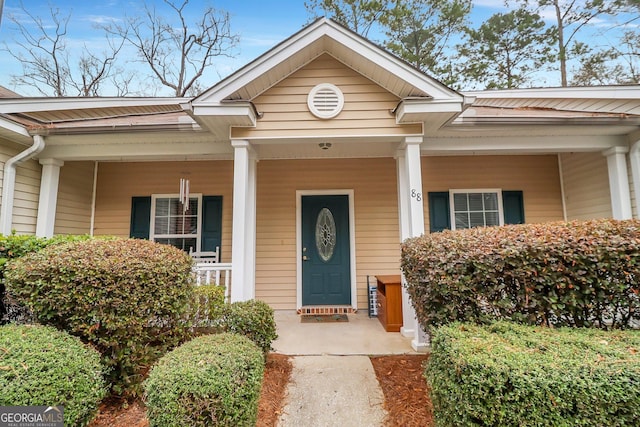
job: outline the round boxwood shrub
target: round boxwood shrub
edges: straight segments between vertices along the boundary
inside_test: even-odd
[[[27,308],[18,304],[9,297],[5,295],[4,279],[4,271],[6,263],[11,259],[18,258],[28,253],[36,252],[50,245],[60,244],[73,241],[86,240],[90,238],[88,235],[59,235],[48,238],[43,238],[30,235],[19,235],[12,234],[8,235],[0,235],[0,324],[9,323],[33,323],[32,315]]]
[[[106,391],[105,383],[103,379],[99,353],[83,343],[77,338],[51,327],[39,325],[5,325],[0,328],[0,386],[2,390],[0,394],[0,406],[63,406],[65,425],[76,426],[88,424],[97,412],[98,406]]]
[[[161,358],[153,368],[144,384],[148,418],[151,426],[171,427],[194,426],[254,426],[256,422],[259,397],[264,370],[264,361],[261,350],[247,338],[236,334],[224,333],[200,336],[178,347]]]
[[[250,339],[261,348],[265,356],[271,349],[272,342],[277,339],[276,324],[274,317],[274,311],[267,303],[257,300],[247,300],[249,301],[236,302],[229,305],[226,310],[224,315],[222,324],[225,331],[243,335]]]
[[[51,246],[8,263],[4,274],[8,292],[30,308],[39,321],[69,332],[94,345],[102,355],[104,364],[110,369],[108,378],[116,393],[130,392],[136,394],[140,385],[144,369],[161,355],[185,339],[189,326],[184,320],[184,313],[192,293],[192,260],[186,253],[173,247],[144,240],[118,239],[114,240],[92,240]]]

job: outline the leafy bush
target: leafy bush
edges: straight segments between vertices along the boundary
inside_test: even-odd
[[[259,397],[264,370],[264,361],[260,349],[247,338],[233,334],[224,333],[215,335],[205,335],[194,339],[182,345],[164,356],[153,368],[144,384],[148,418],[151,426],[171,427],[194,426],[253,426],[256,422]]]
[[[174,247],[143,240],[118,240],[93,240],[50,246],[36,253],[29,254],[8,264],[5,272],[6,284],[11,294],[29,307],[41,322],[67,331],[94,345],[102,355],[103,361],[110,370],[109,377],[115,393],[137,392],[144,367],[182,341],[188,335],[188,325],[183,318],[192,290],[191,257]]]
[[[636,331],[603,331],[592,329],[549,328],[518,325],[506,321],[487,326],[468,325],[456,323],[437,329],[432,338],[432,352],[426,367],[425,376],[430,387],[436,426],[476,425],[481,426],[623,426],[640,425],[640,333]]]
[[[408,290],[420,322],[426,329],[454,321],[485,322],[501,319],[527,323],[577,327],[623,328],[634,326],[640,319],[640,221],[597,220],[584,222],[533,224],[483,228],[435,233],[406,241],[402,248],[402,268],[408,283]]]
[[[75,426],[88,424],[97,411],[99,403],[106,393],[99,353],[84,344],[78,339],[51,327],[36,325],[5,325],[0,328],[0,382],[2,389],[0,396],[0,406],[25,406],[60,405],[64,406],[65,425]]]
[[[4,276],[4,271],[6,263],[11,259],[18,258],[28,253],[36,252],[48,246],[72,241],[87,240],[90,236],[73,236],[61,235],[50,238],[43,238],[27,235],[0,235],[0,324],[11,322],[23,322],[32,320],[31,315],[27,310],[5,295]]]
[[[225,287],[213,284],[194,286],[192,298],[186,315],[189,322],[197,329],[215,329],[220,327],[225,309]]]
[[[271,349],[271,344],[277,337],[276,326],[273,309],[265,302],[257,300],[248,300],[250,301],[237,302],[233,303],[228,306],[223,318],[222,326],[225,331],[239,334],[245,336],[254,342],[257,346],[261,348],[265,356]]]

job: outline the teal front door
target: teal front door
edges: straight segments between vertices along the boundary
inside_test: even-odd
[[[302,306],[319,305],[351,305],[350,253],[349,202],[347,195],[322,195],[320,196],[302,196]]]

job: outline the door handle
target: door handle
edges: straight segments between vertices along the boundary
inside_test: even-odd
[[[304,255],[303,254],[302,259],[303,261],[307,261],[309,260],[308,256]]]

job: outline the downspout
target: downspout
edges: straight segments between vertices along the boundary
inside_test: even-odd
[[[20,163],[29,160],[41,152],[45,147],[45,139],[40,135],[33,135],[33,144],[28,148],[5,162],[2,187],[2,198],[0,208],[0,233],[6,235],[11,234],[12,230],[12,224],[15,186],[16,172],[16,166]]]
[[[557,156],[560,185],[562,204],[563,217],[563,221],[567,222],[567,211],[566,198],[564,180],[564,174],[561,153],[558,153]]]

